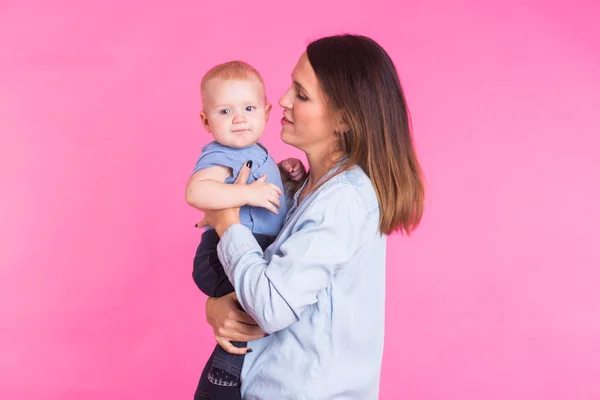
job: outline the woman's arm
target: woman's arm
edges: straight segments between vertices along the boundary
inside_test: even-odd
[[[229,341],[234,341],[247,342],[263,338],[264,334],[248,314],[238,308],[237,298],[234,292],[220,298],[207,298],[206,305],[206,315],[207,321],[212,327],[217,343],[228,352],[234,354],[245,354],[252,350],[248,347],[244,348],[239,348],[232,345]]]
[[[241,305],[265,333],[272,333],[285,328],[297,320],[304,309],[317,302],[317,297],[331,282],[335,273],[346,264],[359,248],[368,214],[362,200],[354,187],[345,184],[327,193],[323,192],[308,208],[296,224],[297,229],[281,246],[278,253],[274,255],[268,264],[263,258],[263,253],[249,230],[241,224],[227,225],[218,247],[219,257],[230,280],[233,284]]]

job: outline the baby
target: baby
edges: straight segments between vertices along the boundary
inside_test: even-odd
[[[205,130],[213,135],[214,140],[203,148],[186,188],[186,200],[191,206],[203,210],[240,207],[240,221],[250,229],[263,251],[273,242],[283,225],[288,209],[283,191],[285,181],[298,182],[307,175],[301,162],[296,159],[283,160],[278,166],[265,147],[258,142],[263,133],[271,108],[267,101],[262,77],[254,68],[244,62],[234,61],[213,67],[203,78],[201,84],[201,93],[203,108],[200,118]],[[217,345],[206,365],[208,382],[201,380],[195,395],[199,398],[224,399],[240,399],[239,379],[244,356],[231,354]],[[193,279],[202,292],[211,297],[220,297],[234,291],[217,256],[217,245],[220,237],[209,226],[203,234],[194,259]],[[248,185],[232,185],[245,163],[251,170]],[[232,342],[236,347],[246,347],[246,343]]]

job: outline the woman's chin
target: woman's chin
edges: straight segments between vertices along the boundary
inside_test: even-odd
[[[283,129],[281,133],[281,140],[285,143],[289,145],[294,145],[293,140],[293,135],[289,134],[291,133],[289,132],[284,129]]]

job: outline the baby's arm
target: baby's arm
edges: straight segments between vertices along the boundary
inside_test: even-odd
[[[225,180],[231,176],[231,170],[223,166],[214,166],[197,171],[191,176],[186,187],[186,200],[189,205],[201,210],[215,210],[238,207],[248,205],[266,208],[277,214],[278,212],[275,206],[280,207],[279,198],[281,191],[276,185],[266,182],[266,175],[262,178],[248,185],[226,184]]]
[[[247,202],[247,194],[246,185],[230,185],[225,183],[225,180],[231,176],[231,170],[223,166],[214,166],[197,171],[191,176],[187,184],[186,191],[186,200],[189,205],[202,210],[212,210],[244,206]]]

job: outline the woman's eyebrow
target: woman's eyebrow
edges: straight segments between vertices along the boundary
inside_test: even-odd
[[[300,90],[305,91],[307,90],[297,81],[295,79],[293,82]]]

